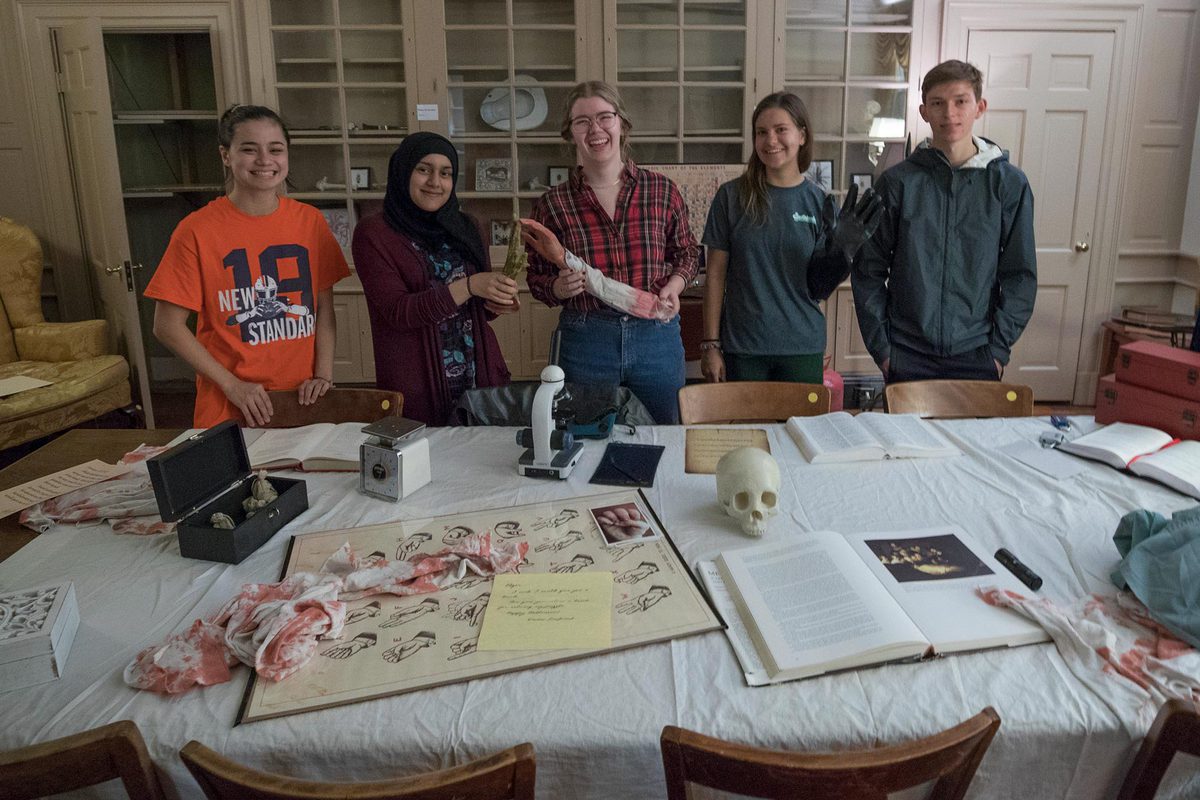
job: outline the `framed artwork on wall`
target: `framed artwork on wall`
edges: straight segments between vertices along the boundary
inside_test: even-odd
[[[476,191],[512,191],[512,160],[508,158],[490,158],[476,160]]]
[[[370,189],[371,171],[370,167],[351,167],[350,172],[350,181],[352,190],[366,190]]]
[[[833,188],[833,182],[834,160],[813,160],[806,174],[806,178],[814,183],[827,193],[831,192]]]

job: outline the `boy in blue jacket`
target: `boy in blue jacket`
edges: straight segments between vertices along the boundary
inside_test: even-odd
[[[1037,286],[1032,193],[1025,175],[995,143],[972,134],[973,124],[988,108],[982,96],[983,74],[971,64],[951,59],[935,67],[923,78],[921,114],[934,133],[908,159],[885,172],[874,187],[884,202],[884,221],[863,248],[852,272],[852,283],[859,324],[866,346],[888,382],[933,379],[999,379],[1012,348],[1032,315]]]

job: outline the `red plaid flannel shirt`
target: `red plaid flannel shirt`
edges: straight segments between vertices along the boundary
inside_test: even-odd
[[[563,246],[609,277],[637,288],[657,294],[672,276],[679,275],[687,286],[696,275],[699,247],[689,228],[686,205],[677,187],[666,176],[639,168],[631,161],[626,164],[615,208],[615,218],[610,219],[587,184],[579,167],[573,169],[569,181],[552,188],[535,203],[531,216],[556,234]],[[548,305],[561,305],[578,310],[595,310],[608,307],[586,292],[564,301],[555,298],[551,286],[560,269],[530,249],[527,282],[533,296]]]

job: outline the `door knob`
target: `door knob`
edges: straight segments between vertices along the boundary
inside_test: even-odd
[[[1089,251],[1090,247],[1089,243],[1082,241],[1078,241],[1075,245],[1075,252],[1085,253]]]
[[[131,270],[138,270],[143,269],[143,266],[139,263],[134,264],[127,261],[122,264],[123,265],[107,267],[105,269],[105,273],[109,275],[120,274],[127,268]]]

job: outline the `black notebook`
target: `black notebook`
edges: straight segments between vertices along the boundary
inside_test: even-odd
[[[654,478],[658,464],[665,447],[660,445],[621,443],[608,443],[597,469],[589,482],[595,484],[649,488],[653,486]]]

